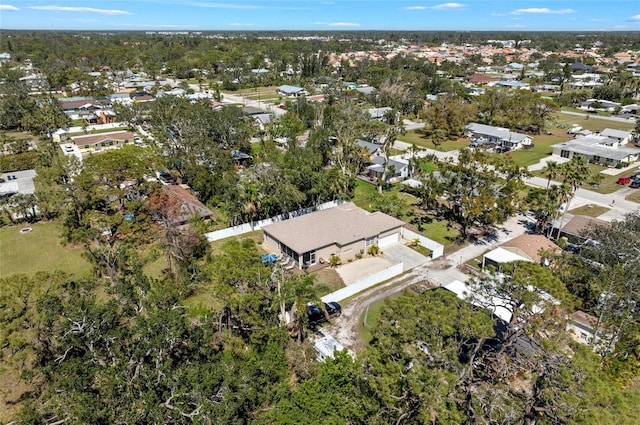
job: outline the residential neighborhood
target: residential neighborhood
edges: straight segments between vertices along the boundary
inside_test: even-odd
[[[635,411],[620,400],[639,400],[638,371],[640,231],[640,54],[636,34],[596,32],[381,32],[195,31],[4,31],[0,43],[0,339],[0,376],[8,387],[0,395],[0,422],[14,423],[394,423],[580,423],[633,424]],[[403,7],[406,12],[437,11],[467,7],[451,5]],[[603,387],[616,399],[604,402]]]

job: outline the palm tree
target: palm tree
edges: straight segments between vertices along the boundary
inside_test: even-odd
[[[565,216],[569,209],[576,192],[584,183],[590,180],[592,173],[585,158],[582,156],[574,156],[570,161],[562,165],[561,169],[561,173],[563,176],[563,183],[560,189],[563,195],[559,198],[563,200],[566,196],[566,202],[558,230],[557,237],[560,233],[560,230],[563,224]]]
[[[552,179],[554,179],[559,174],[560,170],[560,164],[555,161],[548,161],[544,167],[542,169],[542,173],[548,180],[547,186],[546,189],[549,190],[550,184]]]

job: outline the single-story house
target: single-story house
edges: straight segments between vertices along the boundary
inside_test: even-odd
[[[581,103],[580,109],[589,110],[596,110],[613,111],[616,107],[621,107],[621,103],[610,101],[598,99],[589,99]]]
[[[366,96],[374,94],[376,92],[376,88],[371,86],[362,86],[360,87],[356,87],[355,90],[360,93]]]
[[[615,340],[612,341],[613,336],[610,329],[606,329],[596,332],[596,328],[598,320],[597,318],[581,310],[577,310],[568,317],[566,329],[571,335],[576,342],[587,344],[591,344],[595,342],[595,349],[598,351],[608,351],[612,349],[614,344],[607,346],[608,343],[613,342],[615,345]]]
[[[561,218],[552,223],[552,235],[556,238],[566,237],[570,243],[582,243],[584,239],[583,233],[594,226],[609,226],[610,224],[603,220],[597,218],[585,216],[569,214],[566,214],[564,218]],[[560,228],[559,235],[558,232],[558,228]]]
[[[380,153],[380,145],[360,139],[356,140],[356,145],[366,150],[370,158]]]
[[[76,136],[71,138],[71,141],[79,148],[81,152],[97,152],[106,149],[117,149],[127,144],[132,143],[135,136],[132,132],[126,131],[118,131],[114,132],[102,133],[94,135]]]
[[[632,133],[629,131],[618,130],[606,128],[601,132],[599,134],[600,136],[604,136],[618,141],[619,145],[623,145],[632,141]]]
[[[380,121],[384,120],[385,116],[386,113],[393,110],[391,107],[381,107],[379,108],[372,108],[367,110],[371,117],[371,119]]]
[[[309,94],[305,89],[299,86],[283,85],[278,87],[276,91],[280,95],[291,97],[296,97],[305,96]]]
[[[173,224],[180,225],[186,224],[191,219],[196,216],[205,219],[210,217],[214,212],[207,207],[193,195],[191,193],[187,185],[166,185],[162,187],[162,191],[166,194],[170,202],[175,203],[170,219]]]
[[[598,319],[580,310],[578,310],[569,316],[569,319],[567,325],[567,330],[572,336],[575,341],[585,344],[589,344],[593,341],[595,334],[595,327]]]
[[[551,145],[552,149],[552,154],[564,158],[570,159],[574,156],[583,156],[589,162],[593,162],[612,166],[616,166],[619,163],[632,163],[637,161],[640,154],[640,149],[629,146],[623,141],[632,136],[626,136],[626,132],[620,132],[615,130],[611,130],[605,134],[611,134],[614,138],[603,135],[604,132],[598,135],[592,134],[584,137],[580,137],[557,144]]]
[[[542,235],[536,235],[524,234],[502,244],[495,249],[483,255],[482,268],[490,265],[499,269],[502,264],[517,261],[522,261],[533,262],[544,265],[545,259],[542,254],[543,251],[554,251],[558,250],[558,246]]]
[[[574,72],[588,72],[592,71],[593,67],[590,65],[585,64],[581,62],[575,62],[571,64],[571,71]]]
[[[387,170],[386,183],[395,183],[405,179],[405,178],[409,177],[410,171],[409,162],[405,160],[396,157],[387,159]],[[383,178],[385,158],[381,156],[376,156],[371,161],[372,165],[368,166],[367,168],[372,178]]]
[[[499,79],[499,78],[480,73],[475,73],[465,77],[465,80],[471,84],[477,85],[484,84],[496,83]]]
[[[492,126],[476,123],[470,123],[465,128],[465,134],[473,139],[479,138],[483,138],[490,143],[494,143],[503,148],[510,150],[516,150],[532,144],[532,137],[528,135],[519,133],[513,132],[505,128]]]
[[[344,262],[366,252],[371,246],[376,245],[382,248],[397,243],[400,239],[404,222],[380,212],[369,213],[352,203],[346,203],[338,206],[274,223],[263,227],[264,243],[268,246],[292,260],[296,266],[302,269],[329,260],[331,256],[337,256]]]
[[[502,87],[514,89],[518,89],[529,90],[530,88],[530,84],[519,81],[512,81],[502,80],[495,83],[494,86],[498,87]]]

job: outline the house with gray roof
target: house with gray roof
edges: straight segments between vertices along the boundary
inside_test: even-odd
[[[368,154],[371,158],[373,155],[377,155],[380,151],[380,145],[378,144],[366,141],[366,140],[365,140],[360,139],[356,140],[356,145],[363,149],[367,151]]]
[[[331,208],[296,217],[269,225],[263,227],[264,243],[272,249],[280,253],[294,262],[295,266],[302,269],[328,261],[331,256],[337,256],[344,262],[354,258],[359,254],[365,253],[371,246],[376,245],[382,248],[397,243],[400,239],[402,229],[405,223],[402,221],[380,212],[369,213],[350,202]]]
[[[296,97],[305,96],[309,94],[305,89],[299,86],[283,85],[277,88],[276,90],[279,95],[290,97]]]
[[[604,136],[618,141],[622,145],[631,142],[632,138],[632,133],[628,131],[619,130],[607,128],[600,132],[600,136]]]
[[[377,120],[380,121],[384,120],[385,114],[388,112],[394,110],[390,107],[381,107],[379,108],[372,108],[367,110],[373,120]]]
[[[587,161],[611,166],[615,166],[620,163],[632,163],[637,161],[640,154],[640,149],[629,146],[624,141],[627,137],[618,137],[614,138],[603,135],[604,131],[599,134],[592,134],[584,137],[580,137],[557,144],[551,145],[554,155],[569,159],[575,156],[583,156]],[[624,136],[619,133],[627,133],[612,130],[606,133],[615,136]]]
[[[501,147],[505,150],[515,150],[532,145],[532,139],[529,135],[513,132],[506,128],[492,126],[476,123],[470,123],[465,128],[465,134],[472,139],[477,139],[482,138],[489,143],[494,144]]]
[[[396,183],[401,181],[408,177],[410,173],[409,165],[409,161],[396,157],[394,158],[389,158],[386,162],[387,169],[386,182],[384,183]],[[381,178],[384,173],[385,163],[385,158],[382,156],[377,156],[372,159],[371,164],[367,168],[370,178],[378,179]]]

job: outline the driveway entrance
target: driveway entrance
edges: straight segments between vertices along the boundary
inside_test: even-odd
[[[403,272],[405,272],[430,261],[430,258],[426,257],[407,246],[403,244],[398,243],[386,247],[383,249],[384,255],[389,257],[396,263],[403,262]]]

